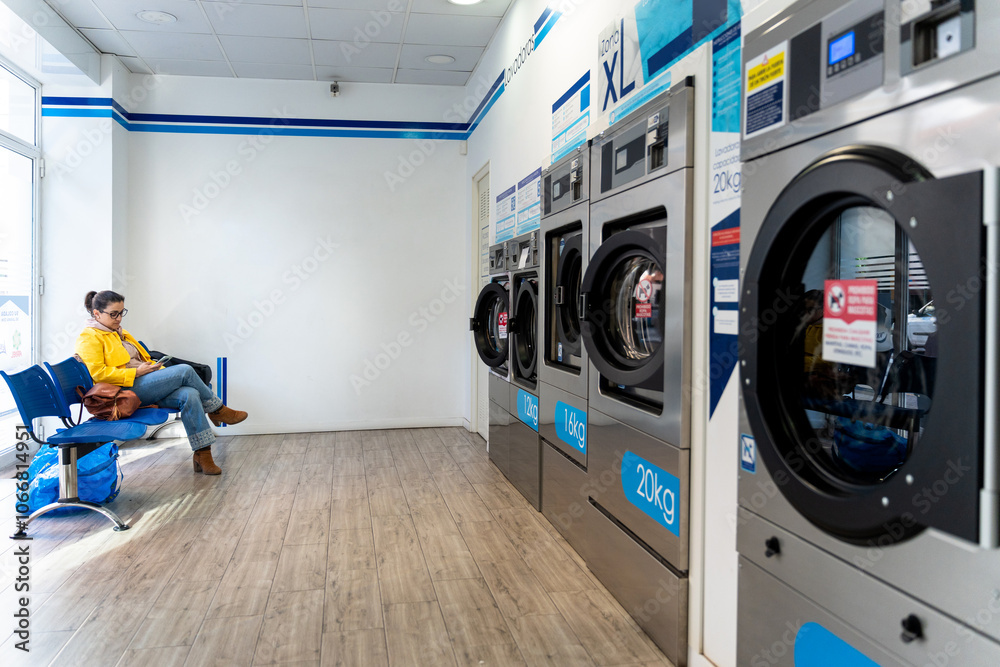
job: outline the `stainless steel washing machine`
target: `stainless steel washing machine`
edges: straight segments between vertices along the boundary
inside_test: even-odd
[[[589,208],[590,146],[585,145],[542,172],[543,190],[541,236],[543,246],[540,291],[542,295],[542,316],[539,333],[541,343],[539,375],[539,431],[542,443],[542,512],[573,546],[579,549],[585,536],[580,533],[582,526],[573,516],[586,500],[580,491],[588,481],[587,468],[588,357],[582,341],[579,305],[582,280],[589,257]]]
[[[589,357],[588,432],[587,470],[590,480],[580,512],[588,542],[580,549],[589,566],[675,664],[686,663],[690,414],[691,279],[694,81],[690,77],[644,105],[593,141],[591,152],[590,258],[581,286],[582,337]]]
[[[510,366],[509,405],[512,419],[509,429],[509,462],[508,479],[536,509],[540,509],[541,453],[539,434],[538,363],[538,335],[540,315],[539,296],[539,231],[531,231],[507,242],[507,253],[510,276],[511,313],[509,322]]]
[[[489,416],[488,447],[490,459],[505,475],[509,475],[509,429],[511,421],[510,406],[509,316],[510,308],[510,275],[508,271],[507,243],[499,243],[490,247],[489,267],[490,281],[479,293],[470,325],[477,351],[481,359],[489,368]]]
[[[742,396],[738,519],[739,579],[738,665],[1000,665],[1000,531],[997,414],[1000,291],[995,270],[1000,253],[1000,135],[996,130],[1000,96],[1000,6],[971,1],[909,2],[816,0],[796,3],[747,35],[744,56],[744,127],[740,331]]]

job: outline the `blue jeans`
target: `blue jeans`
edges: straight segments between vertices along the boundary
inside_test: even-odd
[[[220,409],[223,403],[187,364],[177,365],[160,369],[136,378],[131,388],[138,396],[143,405],[156,404],[162,407],[178,409],[192,450],[198,450],[211,446],[216,439],[206,414]]]

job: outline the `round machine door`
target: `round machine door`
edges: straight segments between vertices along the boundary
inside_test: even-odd
[[[661,370],[663,361],[664,299],[664,268],[665,248],[653,229],[648,232],[631,230],[615,233],[600,246],[591,259],[581,286],[583,308],[581,333],[591,361],[601,374],[612,383],[624,386],[636,386],[648,380]]]
[[[779,196],[765,217],[747,263],[741,303],[742,386],[747,414],[760,454],[778,489],[801,514],[828,533],[847,542],[878,545],[905,540],[929,526],[978,542],[982,428],[984,335],[982,172],[939,180],[907,158],[890,150],[858,147],[831,152],[801,173]]]
[[[567,239],[559,257],[556,279],[556,289],[561,298],[557,301],[555,317],[558,337],[568,355],[579,355],[581,351],[581,333],[579,303],[581,290],[583,257],[582,237],[579,233]]]
[[[477,300],[471,325],[478,354],[484,363],[492,368],[499,368],[506,363],[508,356],[508,318],[509,304],[508,291],[504,284],[494,281],[484,287]]]
[[[511,321],[511,327],[513,335],[514,362],[516,366],[517,376],[527,380],[534,380],[537,363],[536,349],[538,301],[537,296],[537,284],[535,280],[526,278],[518,282],[514,299],[514,316]]]

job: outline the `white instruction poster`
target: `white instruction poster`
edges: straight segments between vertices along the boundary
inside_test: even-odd
[[[827,362],[852,364],[872,368],[876,367],[876,345],[878,298],[877,280],[826,280],[825,285],[822,358]]]
[[[514,234],[518,236],[522,234],[539,228],[541,215],[541,169],[539,168],[519,182],[517,186],[517,220]]]
[[[786,57],[788,42],[783,42],[760,56],[748,61],[745,66],[745,108],[744,138],[748,139],[783,126],[787,121],[786,96]]]

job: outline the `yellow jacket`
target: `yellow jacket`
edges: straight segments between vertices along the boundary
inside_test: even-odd
[[[134,384],[136,369],[124,367],[131,359],[117,332],[104,331],[91,327],[87,327],[79,334],[75,347],[75,351],[87,366],[95,383],[102,382],[125,387],[130,387]],[[152,361],[147,351],[130,333],[122,329],[124,339],[136,347],[143,361]]]

